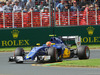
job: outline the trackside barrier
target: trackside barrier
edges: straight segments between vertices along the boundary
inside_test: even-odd
[[[55,28],[51,27],[37,27],[31,28],[33,27],[27,28],[12,28],[0,29],[0,47],[19,47],[34,46],[38,43],[42,44],[41,45],[46,43],[46,42],[50,40],[49,34],[50,35],[54,34],[53,33],[53,31],[55,31],[55,35],[58,36],[74,36],[76,35],[81,36],[81,43],[84,44],[100,44],[100,25],[87,25],[85,26],[71,26],[53,27]]]
[[[49,13],[47,12],[26,12],[28,13],[24,12],[16,13],[14,12],[10,13],[6,13],[2,12],[4,13],[0,13],[0,28],[19,28],[23,27],[21,28],[28,27],[49,27],[54,25],[50,25],[49,20],[50,20]],[[74,11],[74,12],[69,10],[65,12],[61,12],[59,11],[55,13],[56,20],[55,21],[56,26],[72,26],[87,25],[100,25],[100,12],[99,10],[91,11],[90,11],[86,9],[87,10],[82,11],[76,10],[78,11]]]

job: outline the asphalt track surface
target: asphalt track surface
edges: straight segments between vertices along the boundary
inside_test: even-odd
[[[13,62],[14,63],[9,62],[11,63],[8,62],[8,57],[14,54],[11,52],[4,52],[6,53],[1,52],[0,55],[0,75],[100,75],[100,68],[79,68],[75,67],[77,68],[73,67],[75,68],[69,67],[52,67],[44,66],[46,67],[41,66],[41,63],[40,66],[31,66],[35,63],[32,61],[25,62],[22,64],[17,64]],[[100,50],[91,50],[91,55],[90,59],[100,58]],[[68,59],[71,60],[79,60],[76,58],[72,59]]]

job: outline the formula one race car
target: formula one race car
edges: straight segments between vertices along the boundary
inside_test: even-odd
[[[11,62],[15,61],[17,63],[23,63],[23,61],[28,60],[33,60],[37,62],[48,62],[46,61],[51,62],[61,62],[63,59],[64,57],[64,59],[77,57],[82,60],[83,59],[89,59],[90,55],[90,51],[88,46],[82,46],[81,43],[81,37],[79,36],[62,36],[60,37],[51,37],[50,41],[49,41],[45,44],[44,44],[41,46],[33,47],[33,49],[28,53],[24,52],[24,49],[22,48],[18,48],[20,47],[16,48],[16,49],[14,53],[14,56],[9,57],[9,62]],[[74,44],[78,47],[75,49],[71,49],[70,46],[74,45],[72,44],[68,44],[67,41],[72,41],[70,40],[74,40]]]

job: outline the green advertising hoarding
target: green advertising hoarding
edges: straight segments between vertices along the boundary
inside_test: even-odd
[[[48,40],[50,39],[49,34],[53,33],[52,32],[52,28],[18,28],[14,29],[0,29],[0,36],[1,34],[0,41],[0,47],[12,47],[23,46],[21,47],[28,46],[33,46],[37,44],[35,43],[44,43]]]
[[[37,44],[35,43],[40,43],[42,44],[46,42],[47,41],[49,41],[50,37],[49,35],[54,33],[53,32],[58,36],[71,36],[75,35],[73,36],[77,35],[81,36],[81,40],[82,44],[100,44],[100,26],[98,25],[93,26],[93,25],[91,26],[76,26],[60,27],[53,27],[55,28],[49,27],[33,28],[16,28],[12,29],[14,28],[10,29],[0,29],[0,36],[1,34],[0,39],[0,47],[16,47],[21,46],[19,47],[29,46],[33,46]]]
[[[81,43],[84,44],[100,44],[100,26],[99,25],[95,26],[97,25],[93,26],[82,26],[68,27],[59,27],[55,28],[55,31],[56,35],[61,36],[67,35],[68,36],[78,35],[81,36]]]

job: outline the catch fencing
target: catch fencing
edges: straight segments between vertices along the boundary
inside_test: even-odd
[[[6,13],[2,12],[4,13],[0,13],[0,28],[16,28],[23,27],[21,28],[28,27],[51,27],[50,22],[49,24],[50,20],[49,22],[50,19],[50,15],[49,12],[24,12],[16,13],[14,12],[10,13]],[[74,11],[67,10],[69,11],[63,12],[61,12],[59,11],[55,13],[55,16],[53,14],[53,17],[55,17],[55,21],[54,24],[55,22],[55,26],[73,26],[88,25],[100,25],[100,12],[99,10],[89,11],[90,10],[80,11],[79,10],[72,12]]]

